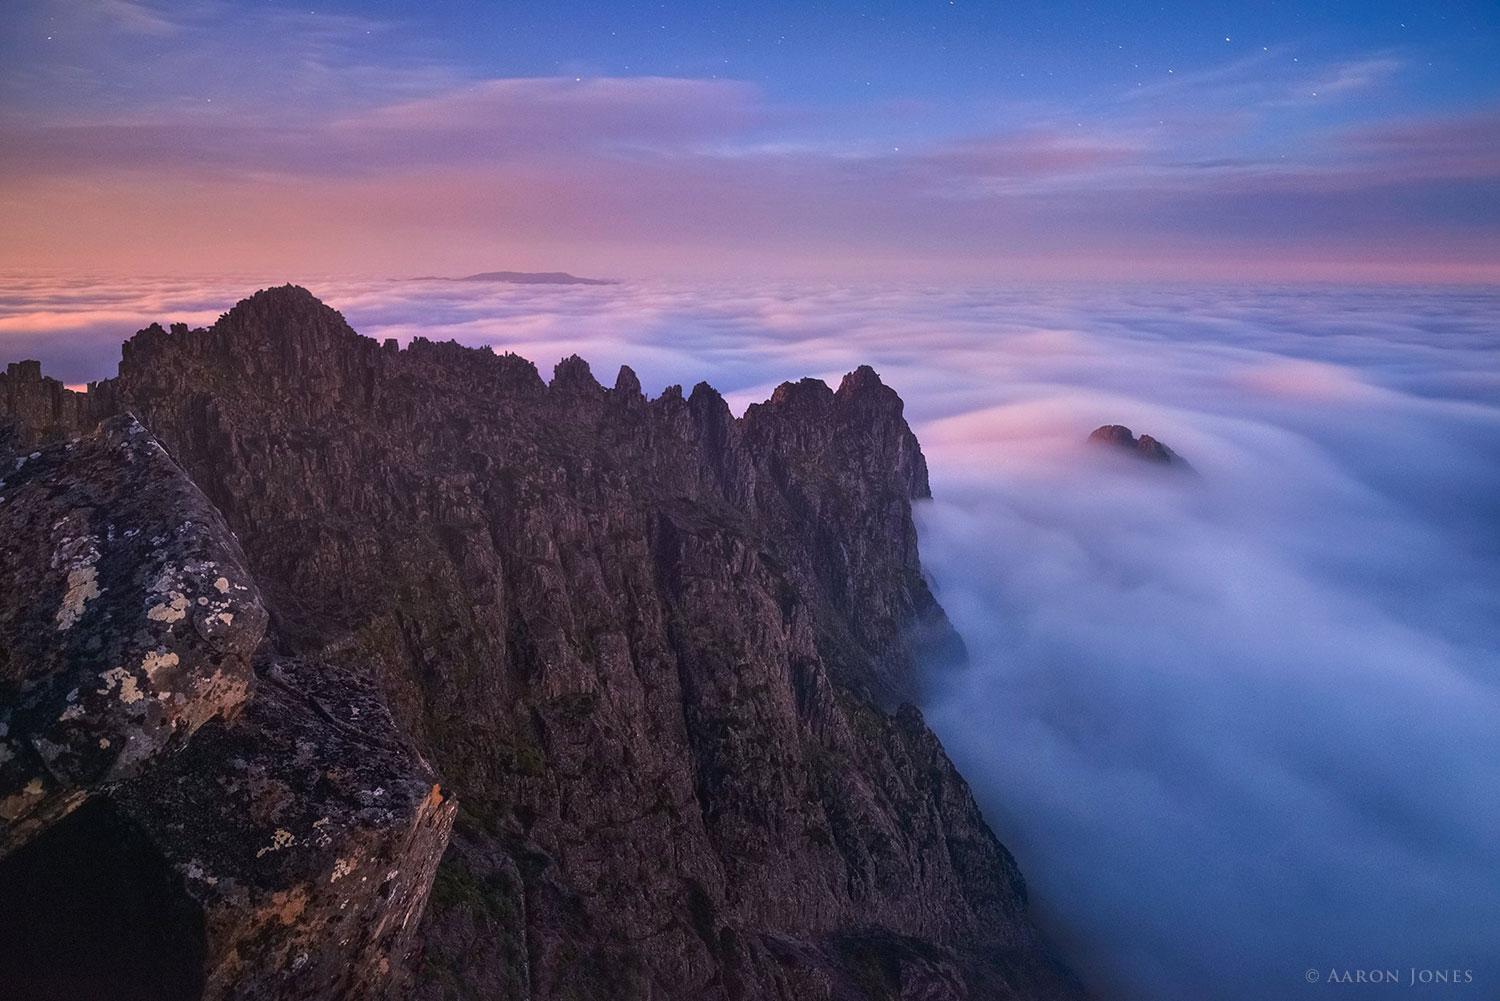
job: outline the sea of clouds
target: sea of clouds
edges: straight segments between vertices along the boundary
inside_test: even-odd
[[[919,507],[924,564],[970,651],[972,663],[923,677],[925,712],[1028,877],[1040,922],[1102,998],[1160,1001],[1500,997],[1500,288],[1271,288],[630,283],[600,288],[330,278],[305,283],[370,337],[454,339],[522,353],[543,369],[577,351],[606,384],[628,362],[649,391],[708,379],[740,410],[788,378],[838,376],[868,362],[900,393],[930,462],[935,500]],[[121,338],[151,320],[206,323],[264,281],[238,276],[191,280],[89,280],[10,275],[0,286],[0,359],[42,358],[45,371],[72,384],[112,374]],[[1191,462],[1198,475],[1177,475],[1084,446],[1089,430],[1117,422],[1162,439]],[[1327,983],[1363,971],[1396,972],[1399,984]],[[1453,969],[1468,979],[1423,988],[1420,981]]]

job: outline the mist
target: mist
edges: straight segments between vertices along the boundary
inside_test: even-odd
[[[924,711],[1027,877],[1039,922],[1100,998],[1165,1001],[1494,996],[1500,981],[1500,479],[1500,290],[1468,287],[913,286],[738,283],[588,287],[486,286],[333,277],[304,283],[370,337],[454,339],[527,355],[542,369],[576,351],[605,383],[627,362],[653,395],[669,384],[714,383],[739,411],[788,378],[838,376],[868,362],[901,394],[931,467],[934,500],[918,505],[924,567],[971,654],[967,667],[928,668],[919,680]],[[150,321],[205,323],[256,287],[284,280],[229,276],[208,281],[14,278],[0,298],[0,357],[41,357],[46,372],[74,384],[112,374],[121,339]],[[1192,464],[1196,476],[1134,462],[1083,443],[1092,427],[1116,422],[1164,441]],[[1331,971],[1399,971],[1401,984],[1327,984]],[[1407,986],[1410,971],[1468,971],[1466,982]]]

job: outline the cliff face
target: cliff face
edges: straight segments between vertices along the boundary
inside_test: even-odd
[[[904,695],[914,658],[958,643],[921,577],[910,503],[927,492],[925,463],[895,393],[864,367],[833,390],[814,380],[785,385],[738,420],[707,384],[647,400],[628,368],[606,389],[577,357],[560,363],[548,384],[525,359],[418,339],[404,350],[361,337],[306,291],[288,286],[251,296],[206,330],[147,328],[126,343],[118,377],[75,395],[15,365],[0,381],[16,444],[63,437],[127,409],[161,441],[236,534],[271,621],[261,656],[282,666],[276,697],[373,683],[416,762],[430,761],[460,808],[421,926],[418,998],[1073,998],[1081,993],[1046,953],[1027,919],[1021,874],[981,819],[966,785]],[[180,786],[198,772],[183,762],[217,747],[200,734],[170,766]],[[211,740],[235,740],[236,727],[215,723]]]

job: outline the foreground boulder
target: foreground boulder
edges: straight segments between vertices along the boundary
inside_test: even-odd
[[[134,822],[185,881],[186,892],[203,909],[206,937],[204,998],[402,998],[409,989],[420,942],[415,934],[439,860],[446,846],[456,804],[446,799],[432,772],[397,731],[377,690],[360,677],[316,660],[286,660],[264,665],[256,695],[233,725],[216,721],[205,727],[185,751],[115,791],[113,799],[122,816]]]
[[[415,967],[418,922],[457,807],[441,793],[434,773],[395,726],[377,689],[368,680],[315,658],[275,658],[261,644],[268,618],[238,543],[218,512],[139,421],[122,414],[82,437],[16,452],[19,422],[12,420],[0,457],[0,886],[0,997],[105,1000],[117,998],[376,998],[405,996]]]
[[[268,619],[237,542],[213,506],[138,421],[124,415],[110,419],[84,438],[20,453],[0,448],[0,760],[0,855],[36,835],[101,788],[138,774],[214,716],[233,717],[252,690],[251,655],[261,640]]]

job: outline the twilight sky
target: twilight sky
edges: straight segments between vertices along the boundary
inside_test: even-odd
[[[7,0],[0,24],[0,268],[52,270],[414,274],[557,268],[627,277],[740,275],[1483,280],[1500,278],[1500,7],[1486,0],[1112,3],[945,0],[863,3],[326,3],[131,0]]]

